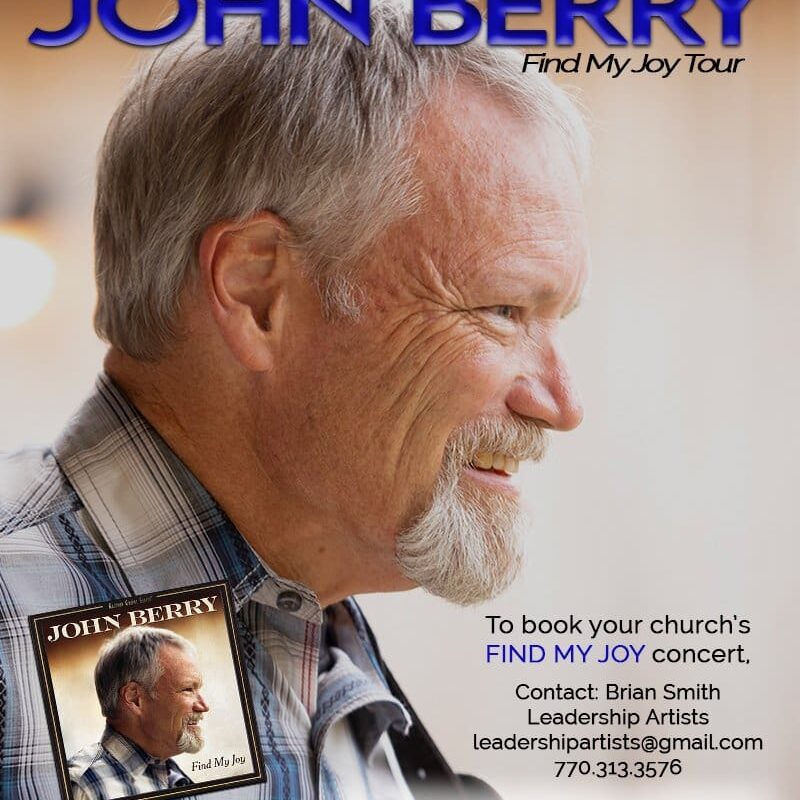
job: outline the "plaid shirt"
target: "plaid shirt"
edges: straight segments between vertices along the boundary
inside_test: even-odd
[[[360,786],[346,795],[387,800],[410,797],[390,764],[394,754],[385,750],[390,726],[407,731],[411,721],[404,707],[390,694],[358,606],[350,598],[326,610],[335,642],[331,668],[317,675],[325,616],[314,594],[302,585],[279,578],[264,564],[196,479],[107,377],[101,374],[91,395],[51,451],[23,451],[0,459],[0,781],[0,799],[57,800],[59,791],[28,625],[29,615],[224,579],[230,582],[266,767],[267,783],[218,791],[215,797],[243,800],[346,800],[336,766],[326,756],[326,743],[335,744],[349,719],[357,754]],[[353,779],[351,761],[346,774]]]
[[[82,749],[68,760],[73,800],[109,800],[179,786],[186,786],[193,783],[172,759],[163,760],[150,756],[133,742],[107,725],[99,743]]]

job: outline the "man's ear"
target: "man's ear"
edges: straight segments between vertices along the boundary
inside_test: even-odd
[[[144,688],[135,681],[129,681],[120,688],[119,701],[120,711],[124,710],[129,713],[136,715],[141,711]]]
[[[244,221],[219,221],[203,232],[199,248],[199,259],[204,290],[215,320],[229,348],[237,360],[247,369],[260,372],[270,369],[273,363],[274,349],[285,316],[287,295],[292,262],[291,252],[286,243],[289,238],[288,226],[281,218],[270,212],[262,212]]]

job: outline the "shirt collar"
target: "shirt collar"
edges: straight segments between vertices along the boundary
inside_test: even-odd
[[[177,764],[171,759],[160,759],[150,755],[133,741],[121,734],[109,725],[107,725],[101,737],[101,744],[126,770],[135,775],[142,774],[149,765],[164,766],[169,770],[177,770]]]
[[[91,394],[53,446],[55,458],[80,497],[97,529],[98,545],[112,555],[128,579],[133,594],[141,594],[217,580],[229,580],[237,609],[258,592],[258,601],[290,612],[310,622],[322,622],[322,612],[315,594],[302,584],[280,578],[262,561],[190,471],[105,373],[101,373]]]

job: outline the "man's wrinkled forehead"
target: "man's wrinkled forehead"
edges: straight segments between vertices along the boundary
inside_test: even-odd
[[[576,270],[587,270],[586,235],[581,183],[568,148],[552,128],[517,115],[507,104],[493,98],[488,92],[463,83],[446,94],[421,120],[416,135],[417,155],[416,172],[420,182],[423,208],[414,223],[413,241],[442,269],[467,273],[481,268],[489,261],[524,259],[530,264],[560,262],[574,265]]]

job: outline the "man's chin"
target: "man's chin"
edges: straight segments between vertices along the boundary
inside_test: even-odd
[[[203,738],[199,731],[190,731],[184,728],[178,740],[177,745],[179,752],[194,754],[201,750],[205,743]]]
[[[428,510],[397,538],[396,557],[401,570],[412,581],[433,594],[460,605],[471,605],[487,601],[502,593],[514,580],[522,565],[524,520],[519,508],[518,493],[506,491],[470,475],[462,475],[456,486],[435,496]]]

